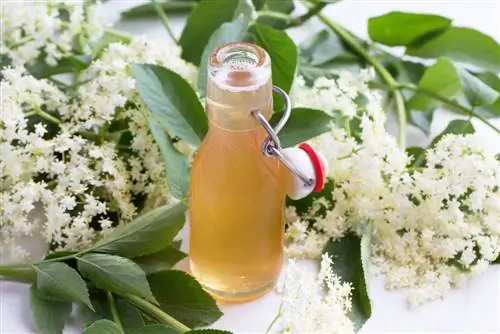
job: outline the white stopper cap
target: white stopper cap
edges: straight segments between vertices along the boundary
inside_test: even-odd
[[[292,199],[297,200],[305,197],[314,191],[321,191],[323,187],[325,179],[325,170],[327,166],[326,160],[322,154],[313,150],[308,145],[308,151],[304,150],[301,144],[301,148],[287,148],[282,150],[283,155],[303,176],[313,180],[313,183],[309,186],[302,181],[299,177],[287,169],[285,180],[285,187],[287,195]],[[315,155],[315,157],[311,157],[311,153]]]

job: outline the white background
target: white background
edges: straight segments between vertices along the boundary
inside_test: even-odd
[[[492,268],[480,277],[470,281],[465,287],[451,291],[444,300],[435,301],[414,309],[409,309],[405,301],[404,291],[384,291],[382,278],[373,278],[368,284],[373,303],[373,315],[361,333],[500,333],[500,266]],[[500,1],[432,1],[428,0],[412,1],[381,0],[347,1],[329,7],[324,11],[331,18],[342,24],[361,37],[367,37],[366,24],[367,19],[393,10],[441,14],[453,19],[455,25],[473,27],[500,40]],[[279,295],[273,292],[254,302],[236,305],[220,305],[225,315],[212,327],[234,331],[237,334],[263,333],[274,316],[280,302]],[[21,284],[0,281],[0,333],[5,334],[35,333],[28,302],[27,287]],[[169,39],[159,21],[118,22],[119,28],[135,34]],[[138,5],[139,1],[116,1],[112,0],[104,5],[103,13],[111,20],[117,19],[120,10]],[[475,122],[476,129],[480,132],[485,144],[493,151],[500,152],[500,137],[488,128]],[[300,41],[310,33],[322,27],[320,23],[311,21],[305,27],[290,30],[290,34],[296,41]],[[433,134],[439,133],[446,125],[451,115],[445,112],[437,114],[431,130]],[[409,144],[423,144],[428,140],[417,131],[409,131]],[[182,21],[174,18],[172,22],[174,32],[179,36],[183,25]],[[67,333],[79,333],[73,318],[73,324],[68,327]],[[315,271],[315,264],[310,262],[305,264]],[[392,132],[395,128],[395,124],[390,122],[388,126]],[[500,120],[496,119],[493,123],[500,128]]]

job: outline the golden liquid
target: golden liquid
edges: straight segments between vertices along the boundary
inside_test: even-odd
[[[271,114],[269,84],[254,92],[235,93],[222,91],[212,85],[207,102],[207,110],[210,121],[210,129],[196,156],[193,164],[191,178],[189,219],[190,223],[190,260],[192,273],[199,280],[206,290],[220,300],[229,301],[245,301],[259,297],[273,287],[281,269],[283,258],[284,203],[285,198],[281,175],[282,168],[276,159],[263,156],[261,149],[262,144],[267,135],[266,131],[248,114],[261,95],[267,97],[266,110],[261,112],[267,116]]]

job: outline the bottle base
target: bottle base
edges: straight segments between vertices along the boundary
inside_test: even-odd
[[[200,282],[204,290],[214,297],[218,302],[230,304],[235,303],[242,303],[252,301],[264,296],[274,288],[276,284],[276,281],[273,281],[259,288],[245,291],[233,292],[224,291],[213,288],[204,284]]]

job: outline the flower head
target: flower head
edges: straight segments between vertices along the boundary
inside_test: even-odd
[[[304,333],[319,334],[345,334],[354,333],[354,326],[348,315],[351,309],[351,284],[341,282],[340,278],[332,271],[332,261],[327,255],[323,255],[320,270],[317,274],[309,268],[299,265],[295,260],[289,260],[286,270],[283,291],[282,304],[278,314],[277,333],[288,334]]]

